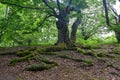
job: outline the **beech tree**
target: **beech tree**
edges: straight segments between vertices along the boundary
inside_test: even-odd
[[[57,18],[56,24],[58,31],[58,40],[56,44],[62,43],[71,44],[71,41],[75,42],[76,38],[76,34],[78,25],[81,23],[81,17],[82,19],[81,14],[81,9],[85,9],[83,8],[87,7],[85,0],[76,0],[78,1],[72,0],[63,0],[59,1],[61,0],[55,0],[57,1],[53,0],[50,1],[46,0],[42,0],[48,8],[52,10],[52,15]],[[77,14],[73,16],[77,18],[76,19],[73,24],[72,27],[71,37],[69,37],[69,32],[68,28],[69,20],[70,20],[69,15],[73,12]],[[50,3],[54,1],[55,2],[56,2],[57,6],[56,8],[52,6],[50,6]]]
[[[76,38],[76,34],[78,25],[81,23],[82,16],[81,15],[81,10],[87,7],[86,1],[84,0],[35,0],[21,1],[16,2],[18,1],[16,0],[15,1],[13,0],[9,1],[5,0],[0,0],[0,3],[10,5],[8,6],[13,6],[14,8],[14,6],[22,8],[32,9],[41,10],[45,11],[47,15],[43,21],[43,24],[45,20],[46,22],[46,19],[52,16],[55,17],[56,21],[56,26],[58,30],[58,39],[56,43],[56,44],[63,43],[67,44],[71,44],[71,42],[75,42]],[[70,19],[74,17],[75,18],[77,19],[73,22],[71,34],[71,36],[69,30],[68,28]],[[33,3],[34,5],[34,6],[32,5]],[[26,2],[25,4],[23,3]]]

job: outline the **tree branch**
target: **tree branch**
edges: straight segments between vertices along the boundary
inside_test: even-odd
[[[53,12],[53,13],[55,16],[56,18],[57,15],[56,10],[55,12],[54,8],[51,7],[46,0],[42,0],[45,4],[46,6],[50,8]]]
[[[110,5],[109,5],[111,9],[116,16],[119,16],[114,8]]]
[[[59,0],[57,0],[57,4],[59,12],[60,14],[61,11],[60,4]]]
[[[38,31],[38,28],[43,25],[46,20],[50,17],[55,16],[52,14],[48,15],[47,14],[41,22],[40,22],[36,28],[32,30],[32,32],[37,31]]]
[[[18,7],[22,8],[33,9],[40,10],[49,9],[47,8],[41,8],[37,7],[25,6],[19,4],[13,3],[2,1],[0,1],[0,3],[9,5]]]
[[[69,0],[69,2],[66,8],[66,13],[69,13],[70,11],[70,6],[72,2],[72,0]]]

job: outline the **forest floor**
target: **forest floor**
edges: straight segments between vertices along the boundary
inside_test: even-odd
[[[94,49],[94,51],[99,52],[103,52],[103,51],[111,55],[107,56],[95,57],[95,56],[80,54],[78,51],[74,50],[66,50],[58,51],[59,54],[69,56],[70,58],[64,56],[62,57],[54,55],[39,55],[46,58],[48,59],[48,60],[56,62],[59,65],[57,66],[56,66],[47,70],[41,71],[28,71],[24,70],[25,67],[30,64],[33,64],[35,61],[30,62],[26,61],[20,62],[13,66],[8,66],[8,65],[13,58],[17,58],[17,56],[13,54],[1,55],[0,56],[0,80],[120,80],[120,54],[110,54],[109,52],[113,49],[117,47],[114,45],[101,45],[101,47],[96,49]],[[0,50],[0,54],[13,53],[17,51],[24,50],[28,49],[28,47],[15,47],[13,48],[8,48]],[[87,64],[81,61],[82,62],[77,61],[78,59],[85,60],[92,65]],[[119,49],[118,51],[120,51]]]

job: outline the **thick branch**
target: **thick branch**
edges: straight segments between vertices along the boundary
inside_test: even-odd
[[[38,27],[36,27],[36,30],[38,30],[38,28],[44,24],[44,22],[50,17],[55,15],[52,14],[50,15],[46,15],[44,19],[43,19],[41,23],[40,21],[40,25],[39,23]]]
[[[0,1],[0,3],[9,5],[18,7],[22,8],[33,9],[40,10],[49,9],[47,8],[41,8],[37,7],[25,6],[19,4],[13,3],[2,1]]]
[[[59,0],[57,0],[57,4],[59,12],[61,12],[60,4]]]
[[[54,15],[57,16],[56,11],[55,12],[54,8],[51,7],[46,0],[42,0],[45,4],[46,6],[50,8],[53,12]]]
[[[70,6],[72,2],[72,0],[69,0],[69,2],[66,8],[66,12],[69,13],[70,11]]]

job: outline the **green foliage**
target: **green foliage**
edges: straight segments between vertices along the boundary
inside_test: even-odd
[[[88,64],[93,65],[93,60],[91,59],[84,59],[83,62]]]

